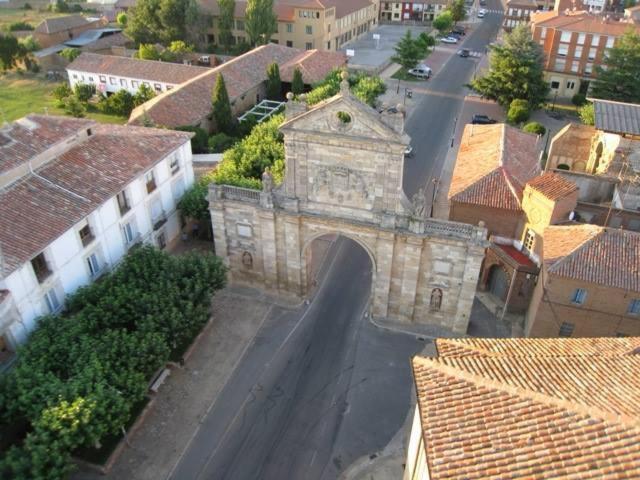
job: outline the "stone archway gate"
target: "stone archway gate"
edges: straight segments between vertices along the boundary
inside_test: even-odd
[[[312,108],[301,102],[287,101],[286,122],[281,127],[285,140],[286,174],[282,184],[275,190],[268,172],[263,178],[263,191],[258,191],[223,185],[211,185],[209,198],[216,249],[229,268],[230,283],[256,285],[270,291],[302,298],[307,294],[307,247],[314,239],[326,234],[341,234],[357,242],[368,252],[372,262],[372,315],[405,321],[443,326],[459,333],[466,333],[477,281],[486,243],[486,230],[475,226],[424,218],[425,200],[422,192],[410,202],[402,191],[404,151],[409,139],[403,132],[403,116],[402,112],[379,114],[350,95],[343,80],[340,94]],[[434,306],[431,299],[434,288],[442,291],[441,300]]]

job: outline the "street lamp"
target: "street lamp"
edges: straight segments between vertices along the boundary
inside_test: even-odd
[[[432,178],[433,189],[432,190],[432,200],[430,208],[430,217],[433,218],[434,210],[434,205],[437,191],[437,187],[440,180],[436,178]]]

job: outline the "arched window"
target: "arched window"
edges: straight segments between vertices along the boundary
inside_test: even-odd
[[[436,288],[432,290],[430,300],[430,310],[435,311],[439,311],[441,308],[443,292],[440,288]]]
[[[251,253],[245,251],[242,256],[242,265],[248,269],[252,269],[253,263],[253,259]]]

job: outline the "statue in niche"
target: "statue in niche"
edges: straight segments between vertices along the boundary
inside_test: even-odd
[[[262,188],[263,192],[268,193],[270,193],[273,189],[273,178],[269,168],[266,168],[262,175]]]
[[[424,218],[426,213],[427,207],[427,201],[424,188],[420,188],[418,192],[413,195],[411,200],[412,208],[412,216],[420,218]]]
[[[252,269],[253,263],[253,259],[251,253],[245,251],[242,256],[242,265],[248,269]]]

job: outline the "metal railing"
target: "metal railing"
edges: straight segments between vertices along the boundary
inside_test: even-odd
[[[213,188],[217,190],[222,198],[230,200],[242,201],[259,204],[260,200],[260,191],[258,190],[251,189],[226,185],[215,185]]]

